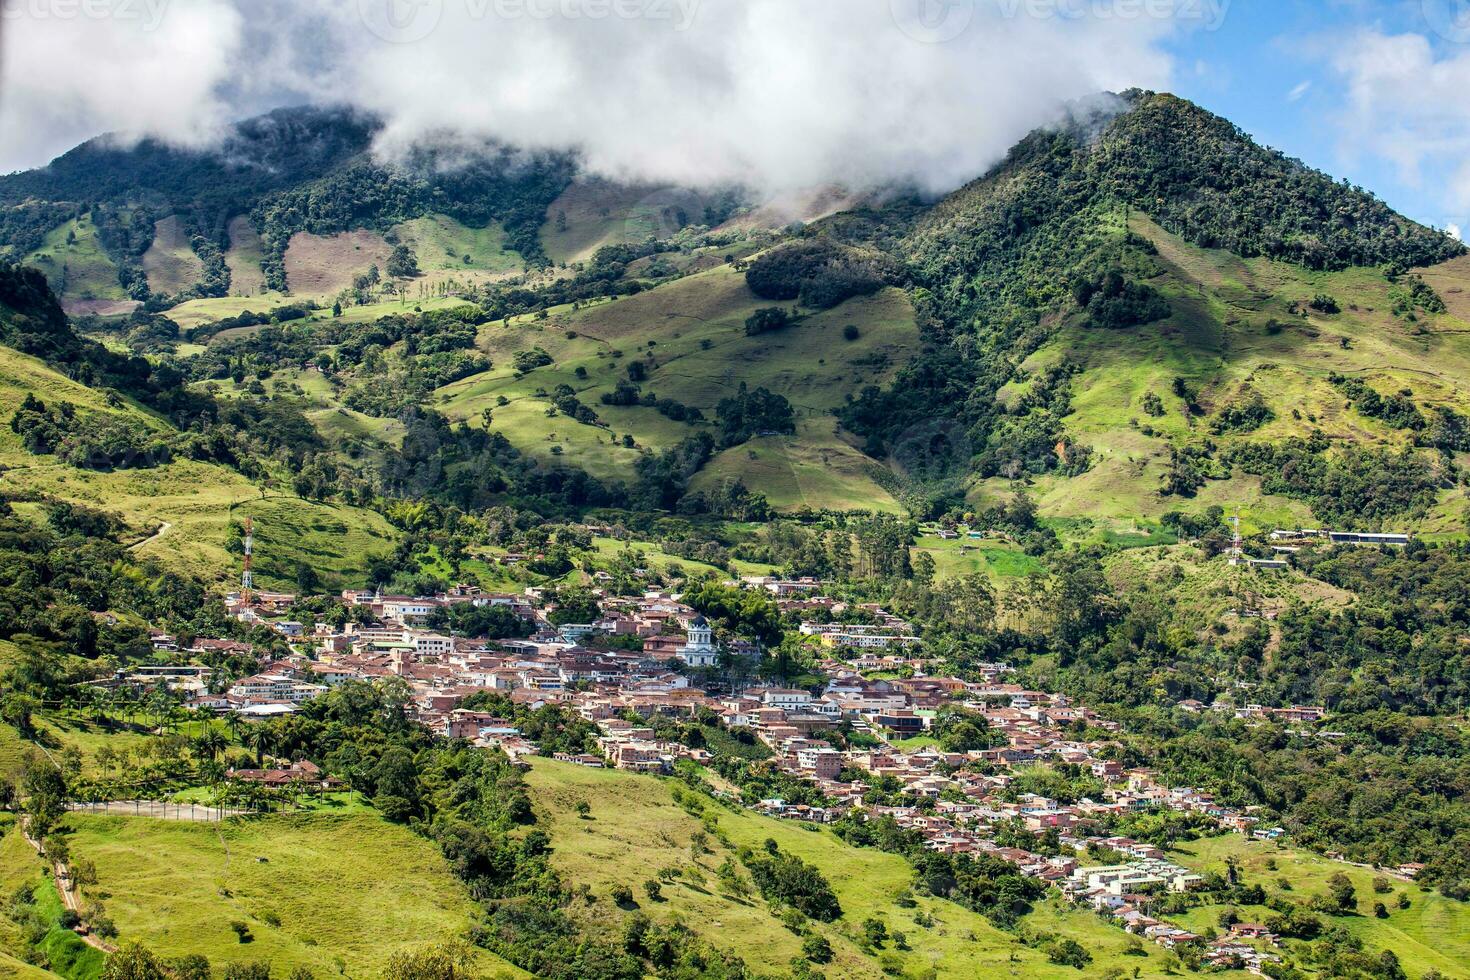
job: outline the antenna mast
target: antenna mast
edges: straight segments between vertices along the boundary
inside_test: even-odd
[[[251,599],[251,593],[253,589],[252,563],[253,547],[253,523],[251,518],[247,516],[244,523],[243,546],[243,567],[241,579],[241,599],[243,604],[248,605]]]

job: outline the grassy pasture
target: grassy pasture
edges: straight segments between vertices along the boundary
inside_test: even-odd
[[[120,816],[72,815],[68,820],[72,853],[94,861],[107,906],[124,940],[139,940],[166,957],[199,952],[219,970],[227,962],[269,960],[278,975],[302,965],[319,975],[378,975],[394,950],[464,936],[479,911],[431,843],[372,814],[344,815],[303,814],[241,819],[207,825]],[[524,974],[487,953],[478,953],[475,971],[485,977],[516,977]],[[229,923],[244,921],[255,938],[248,944],[239,942]]]
[[[781,972],[799,951],[799,939],[777,921],[759,895],[733,896],[722,893],[713,872],[731,853],[711,835],[709,854],[693,855],[689,842],[701,823],[673,801],[669,781],[606,770],[594,770],[538,759],[528,777],[536,810],[554,840],[554,864],[571,882],[588,884],[598,901],[583,912],[590,924],[611,932],[620,929],[625,915],[606,897],[613,883],[630,883],[643,912],[658,922],[680,921],[715,945],[740,955],[754,971]],[[1049,964],[1042,953],[1024,947],[982,917],[945,901],[917,896],[915,909],[898,908],[893,900],[910,886],[911,872],[902,858],[845,844],[829,832],[704,803],[732,845],[760,848],[769,837],[783,849],[819,866],[843,906],[844,915],[832,924],[807,924],[830,940],[837,958],[823,970],[830,976],[879,978],[884,968],[857,946],[862,921],[871,916],[883,919],[890,931],[904,931],[912,950],[900,953],[890,943],[884,953],[902,972],[915,976],[931,966],[939,977],[1009,976],[1047,978],[1077,977],[1077,971]],[[1048,931],[1076,936],[1096,957],[1089,971],[1138,965],[1142,976],[1162,976],[1161,957],[1155,950],[1146,958],[1121,957],[1123,934],[1069,908],[1045,912]],[[664,885],[660,902],[646,900],[639,883],[668,866],[682,869],[682,876]],[[921,911],[934,917],[934,926],[925,929],[912,920]],[[582,820],[575,810],[579,802],[589,803],[591,819]]]
[[[152,291],[164,293],[176,293],[188,288],[198,281],[204,270],[203,263],[193,252],[181,219],[175,214],[155,223],[154,241],[142,258],[142,265]]]
[[[1409,976],[1422,976],[1432,969],[1450,977],[1470,974],[1470,903],[1452,901],[1436,892],[1393,878],[1389,894],[1374,894],[1373,879],[1382,874],[1274,843],[1250,841],[1236,834],[1181,844],[1173,859],[1194,869],[1224,872],[1226,858],[1233,859],[1247,882],[1259,881],[1269,892],[1281,891],[1281,881],[1291,884],[1288,897],[1299,902],[1328,891],[1327,879],[1337,872],[1345,873],[1354,886],[1358,902],[1357,914],[1327,917],[1330,924],[1343,926],[1372,950],[1393,949]],[[1192,911],[1185,921],[1190,927],[1205,928],[1214,926],[1222,907],[1206,907]],[[1263,909],[1242,909],[1242,918],[1252,922],[1269,913]],[[1374,901],[1382,901],[1390,913],[1386,919],[1375,918],[1372,911]],[[1410,908],[1399,909],[1396,901],[1401,893],[1409,898]]]
[[[44,273],[56,294],[63,302],[100,300],[127,301],[128,297],[119,283],[117,266],[103,249],[89,215],[83,215],[54,229],[45,236],[41,248],[24,257],[23,264],[35,266]]]
[[[1416,323],[1391,315],[1390,285],[1373,269],[1318,274],[1287,264],[1191,247],[1142,216],[1131,227],[1157,244],[1165,273],[1153,283],[1173,302],[1174,314],[1164,321],[1119,332],[1066,326],[1025,364],[1033,371],[1070,357],[1086,368],[1074,383],[1073,412],[1065,421],[1069,435],[1094,449],[1096,466],[1076,479],[1038,478],[1034,487],[1043,514],[1117,519],[1156,518],[1169,509],[1200,510],[1217,503],[1255,528],[1311,521],[1306,507],[1293,501],[1262,496],[1257,479],[1239,474],[1229,482],[1208,484],[1192,501],[1162,497],[1155,491],[1167,467],[1168,448],[1212,437],[1222,448],[1243,440],[1279,440],[1317,428],[1341,442],[1405,445],[1408,436],[1345,407],[1343,395],[1326,380],[1331,372],[1361,378],[1385,395],[1408,387],[1422,406],[1444,405],[1470,411],[1470,323],[1456,315],[1457,305],[1445,316],[1420,315]],[[1276,418],[1252,434],[1211,436],[1207,418],[1191,418],[1171,388],[1174,378],[1185,378],[1196,390],[1207,417],[1239,398],[1259,392]],[[1470,266],[1457,259],[1425,274],[1442,294],[1459,298],[1470,279]],[[1306,303],[1319,292],[1334,296],[1344,311],[1336,315],[1292,315],[1290,302]],[[1164,401],[1165,416],[1149,417],[1141,405],[1150,392]],[[993,499],[999,487],[976,486],[972,499]]]
[[[917,331],[907,299],[897,289],[850,301],[835,309],[812,314],[787,331],[747,338],[743,320],[765,303],[749,293],[742,276],[723,265],[624,300],[557,312],[543,322],[529,318],[487,324],[480,340],[495,367],[440,390],[440,405],[452,419],[477,419],[486,407],[494,411],[494,425],[521,450],[545,459],[561,458],[603,479],[630,479],[640,448],[665,449],[697,430],[692,425],[671,421],[649,407],[602,406],[600,396],[613,390],[636,358],[648,371],[642,390],[698,408],[712,419],[716,405],[742,382],[784,395],[798,412],[800,429],[796,438],[760,438],[717,458],[696,481],[697,488],[737,475],[780,508],[899,509],[892,496],[874,479],[879,466],[836,436],[833,412],[855,386],[886,381],[917,345]],[[549,392],[560,384],[570,385],[607,425],[606,429],[547,414]],[[548,352],[556,362],[517,378],[512,355],[537,346]],[[857,341],[843,341],[843,328],[851,323],[860,329]],[[621,434],[632,434],[638,449],[618,445]]]

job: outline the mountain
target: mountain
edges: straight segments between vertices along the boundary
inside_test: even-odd
[[[1458,974],[1470,960],[1470,656],[1470,546],[1470,258],[1461,244],[1254,142],[1229,123],[1171,95],[1128,91],[1029,136],[987,174],[943,197],[831,188],[757,205],[739,190],[636,186],[581,174],[575,156],[445,140],[388,163],[374,156],[375,120],[340,110],[285,110],[248,122],[211,152],[100,140],[0,184],[0,875],[0,975],[95,977],[102,964],[56,896],[51,857],[70,861],[90,932],[120,937],[109,971],[145,976],[258,975],[276,970],[573,977],[1175,976],[1200,968],[1218,927],[1257,922],[1273,931],[1271,975],[1393,978]],[[458,583],[515,601],[435,606],[422,630],[365,631],[357,679],[316,690],[290,714],[227,725],[111,682],[137,664],[209,666],[226,686],[373,621],[342,589],[430,597]],[[1177,934],[1136,936],[1045,883],[1071,865],[1109,865],[1157,850],[1198,888],[1142,903]],[[713,625],[725,649],[715,668],[649,662],[678,638],[581,634],[583,623],[669,618],[667,594]],[[846,689],[920,710],[851,715],[809,743],[737,695],[761,684],[776,701]],[[157,798],[295,810],[217,824],[59,810],[66,781],[89,798]],[[482,688],[490,661],[427,651],[550,633],[552,623],[588,645],[548,669],[505,647],[514,691]],[[806,778],[799,750],[830,744],[865,806],[827,824],[834,783]],[[297,593],[290,607],[232,617],[221,599],[240,579],[248,518],[256,587]],[[665,777],[584,766],[618,731],[659,758],[687,755]],[[1397,547],[1334,547],[1307,533],[1287,547],[1264,532],[1276,527],[1413,533]],[[304,759],[351,788],[255,786],[261,767]],[[60,821],[44,871],[7,811],[15,778],[32,821]],[[885,651],[808,628],[833,625],[901,630]],[[450,738],[481,720],[516,738]]]
[[[201,397],[235,412],[296,418],[270,437],[323,501],[413,493],[472,508],[517,499],[552,507],[680,508],[695,513],[868,509],[932,516],[993,510],[1021,490],[1050,518],[1121,531],[1219,505],[1256,526],[1283,522],[1456,531],[1466,506],[1457,482],[1466,436],[1465,247],[1404,218],[1375,198],[1256,144],[1230,123],[1174,96],[1134,91],[1081,108],[1065,125],[1031,134],[989,173],[937,201],[890,193],[874,199],[834,191],[755,210],[737,192],[627,186],[579,175],[573,154],[524,154],[499,145],[422,147],[395,164],[374,159],[375,120],[346,110],[285,109],[242,124],[219,149],[196,152],[99,138],[37,171],[0,178],[0,251],[39,270],[103,352],[114,386],[138,382],[184,430],[219,411],[185,403]],[[53,308],[49,335],[11,344],[54,362],[79,356],[58,346]],[[1392,471],[1394,491],[1372,491],[1372,473]],[[164,391],[175,377],[189,383],[189,397]],[[812,220],[771,228],[795,212]]]

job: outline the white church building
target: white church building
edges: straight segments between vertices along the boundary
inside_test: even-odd
[[[677,656],[691,667],[712,667],[716,665],[719,651],[715,642],[713,629],[705,617],[698,615],[684,623],[687,635],[686,643],[678,649]]]

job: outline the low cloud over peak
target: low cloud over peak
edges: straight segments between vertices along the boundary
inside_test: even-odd
[[[1104,89],[1167,86],[1171,65],[1160,43],[1180,26],[1153,4],[1135,16],[1098,16],[1098,9],[1012,0],[334,0],[0,0],[4,9],[0,97],[0,170],[35,166],[99,131],[119,130],[191,145],[209,141],[228,120],[288,102],[350,103],[385,119],[379,150],[387,154],[445,131],[536,148],[579,148],[590,170],[615,178],[686,183],[739,182],[775,191],[838,182],[855,188],[911,179],[934,191],[952,187],[984,170],[1027,130],[1058,117],[1067,102]]]

